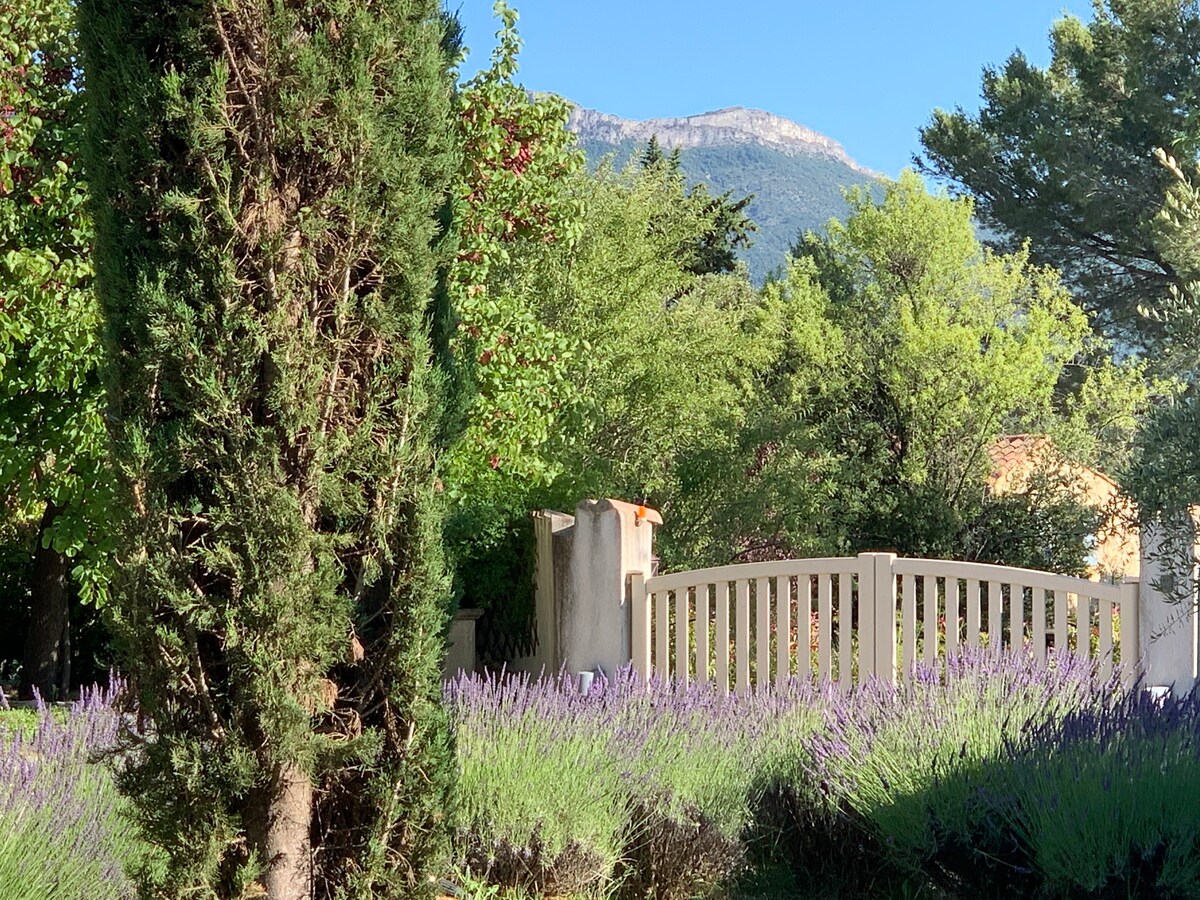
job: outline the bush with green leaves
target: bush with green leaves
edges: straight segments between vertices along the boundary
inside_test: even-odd
[[[84,92],[72,2],[26,2],[3,3],[0,13],[0,538],[8,545],[3,555],[28,598],[18,617],[25,621],[22,681],[27,696],[35,685],[43,696],[54,697],[69,679],[70,634],[81,629],[69,620],[72,600],[102,605],[107,595],[113,546],[111,524],[122,512],[109,466],[101,373],[100,310],[93,288],[92,234],[82,162]]]

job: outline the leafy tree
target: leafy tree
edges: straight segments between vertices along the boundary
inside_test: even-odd
[[[65,1],[5,3],[0,21],[0,296],[0,493],[4,517],[19,536],[22,522],[33,523],[32,560],[25,567],[31,613],[25,641],[21,688],[27,695],[35,686],[45,698],[54,698],[70,681],[69,605],[76,589],[86,602],[103,603],[107,590],[110,543],[107,524],[117,513],[107,460],[99,361],[98,309],[92,289],[91,225],[84,208],[86,189],[81,175],[82,88],[71,4]]]
[[[1153,314],[1161,327],[1160,364],[1186,385],[1185,392],[1153,407],[1137,437],[1135,451],[1124,484],[1135,499],[1143,522],[1164,518],[1183,534],[1195,531],[1195,519],[1184,512],[1200,503],[1200,397],[1197,393],[1197,378],[1200,373],[1200,191],[1194,164],[1183,164],[1161,150],[1157,158],[1173,180],[1157,224],[1159,246],[1180,274],[1182,283]],[[1194,549],[1191,541],[1184,541],[1178,565],[1191,567]]]
[[[448,25],[434,0],[311,3],[85,0],[80,5],[90,120],[87,153],[96,231],[96,280],[105,320],[111,434],[131,520],[120,525],[113,616],[144,732],[121,780],[146,835],[165,850],[169,864],[156,893],[168,896],[373,897],[422,892],[441,843],[450,761],[439,684],[448,599],[435,468],[444,427],[443,390],[429,331],[447,315],[437,276],[453,259],[446,221],[456,161]]]
[[[524,381],[506,382],[506,392],[514,405],[535,406],[552,397],[542,430],[522,445],[525,457],[512,464],[502,456],[493,467],[477,451],[472,467],[447,487],[456,497],[451,530],[463,602],[491,610],[480,637],[501,657],[528,640],[531,593],[529,510],[541,506],[571,509],[581,497],[603,495],[644,498],[668,508],[675,495],[680,454],[713,441],[725,442],[736,428],[754,359],[761,355],[754,329],[755,294],[742,276],[696,276],[679,250],[712,225],[713,210],[689,199],[683,182],[665,169],[643,170],[635,166],[619,174],[605,168],[593,176],[579,169],[563,179],[559,204],[572,223],[573,239],[507,241],[507,258],[488,269],[488,292],[501,308],[514,303],[567,348],[554,362],[562,387],[546,386],[547,394],[526,397]],[[557,138],[539,140],[539,147],[553,147]]]
[[[937,111],[920,135],[926,151],[925,172],[946,179],[975,198],[980,220],[997,230],[1005,249],[1014,250],[1028,239],[1033,262],[1055,266],[1105,331],[1132,341],[1154,340],[1160,335],[1153,322],[1138,315],[1138,307],[1156,308],[1182,283],[1177,267],[1156,238],[1155,219],[1172,178],[1152,157],[1156,148],[1164,148],[1187,160],[1200,153],[1200,107],[1194,101],[1200,91],[1200,4],[1178,0],[1098,0],[1090,25],[1070,16],[1056,22],[1051,30],[1052,61],[1046,70],[1031,65],[1019,51],[1002,68],[983,71],[983,107],[978,113]]]
[[[917,176],[906,172],[877,203],[866,189],[850,193],[852,213],[845,223],[831,223],[827,237],[809,236],[784,280],[765,288],[765,313],[776,316],[779,344],[770,363],[757,372],[760,393],[736,451],[720,460],[693,490],[715,504],[706,556],[744,559],[882,549],[927,556],[994,555],[995,543],[980,538],[997,516],[984,497],[987,449],[999,434],[1053,418],[1056,385],[1063,369],[1082,349],[1088,323],[1052,273],[1031,264],[1025,252],[1000,256],[980,247],[973,234],[971,202],[930,196]],[[736,488],[722,485],[732,471],[746,473]],[[1081,533],[1073,540],[1080,560],[1085,550]],[[1026,522],[1040,521],[1026,508]]]
[[[602,491],[666,502],[663,496],[675,479],[674,462],[685,449],[725,440],[738,419],[756,362],[765,357],[756,340],[757,298],[743,276],[696,274],[689,257],[676,251],[713,226],[715,211],[707,204],[691,203],[682,183],[668,169],[629,170],[618,174],[604,168],[581,185],[587,214],[575,251],[562,259],[563,290],[547,298],[542,313],[555,328],[585,342],[590,351],[571,376],[583,386],[579,421],[570,423],[578,438],[569,445],[560,488],[578,494]]]
[[[703,182],[698,182],[687,189],[685,202],[698,207],[708,224],[703,231],[689,236],[675,252],[686,263],[687,270],[694,275],[733,273],[738,267],[737,250],[750,247],[756,227],[746,210],[754,199],[754,195],[748,195],[739,200],[733,200],[733,191],[727,191],[715,198]],[[686,180],[683,172],[680,148],[676,146],[669,157],[663,154],[656,136],[652,135],[638,161],[643,170],[667,173],[682,188]]]
[[[466,414],[466,429],[453,451],[447,474],[455,497],[479,492],[494,471],[506,478],[545,484],[559,473],[545,449],[557,411],[571,402],[573,387],[562,375],[578,343],[550,329],[538,315],[540,294],[554,288],[545,281],[545,259],[569,250],[579,234],[581,207],[572,190],[585,162],[566,127],[569,105],[555,95],[532,96],[514,80],[520,46],[515,12],[500,0],[494,6],[501,23],[490,67],[465,84],[458,98],[460,130],[465,153],[455,189],[461,244],[449,278],[459,321],[454,343],[457,353],[474,370],[477,392]]]
[[[578,387],[567,375],[567,368],[583,350],[578,340],[549,326],[540,313],[544,295],[558,290],[555,259],[570,250],[578,236],[583,209],[575,185],[585,162],[566,126],[568,105],[554,95],[531,95],[515,79],[521,42],[516,29],[517,14],[502,1],[494,5],[500,24],[490,66],[465,84],[457,97],[460,138],[465,149],[455,188],[456,215],[462,240],[448,279],[459,321],[452,342],[456,356],[473,377],[476,390],[464,411],[465,427],[449,453],[445,470],[446,491],[451,503],[446,540],[455,564],[457,593],[466,603],[491,610],[481,625],[480,646],[484,655],[502,643],[504,660],[520,656],[530,633],[532,542],[529,511],[562,470],[562,446],[571,433],[561,425],[578,398]]]
[[[877,205],[864,194],[852,198],[853,213],[844,225],[832,224],[822,247],[823,265],[811,273],[816,285],[830,290],[828,313],[845,337],[844,363],[850,366],[851,401],[840,408],[867,421],[837,423],[843,441],[853,433],[854,467],[863,466],[850,482],[860,485],[874,481],[886,501],[853,524],[852,538],[860,547],[887,536],[884,522],[895,519],[890,504],[906,509],[927,501],[950,515],[972,492],[979,493],[988,447],[1002,431],[1023,430],[1020,423],[1049,412],[1062,367],[1080,352],[1087,329],[1086,319],[1061,287],[1055,273],[1030,265],[1026,252],[1001,257],[979,247],[971,225],[972,205],[928,196],[918,177],[908,172]]]

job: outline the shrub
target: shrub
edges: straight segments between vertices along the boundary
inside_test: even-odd
[[[803,896],[1200,897],[1200,813],[1190,799],[1200,795],[1200,696],[1157,701],[1099,678],[1093,664],[1065,652],[1042,662],[1026,653],[969,648],[935,668],[916,667],[899,687],[872,681],[845,693],[805,682],[746,697],[722,694],[710,685],[642,684],[625,673],[580,696],[567,676],[534,683],[524,678],[461,679],[449,691],[460,765],[458,865],[491,885],[544,893],[609,892],[623,898],[701,897],[722,889],[751,862],[765,868],[786,860]]]
[[[1008,749],[1008,762],[985,780],[983,787],[992,807],[991,814],[1004,821],[1051,893],[1056,895],[1200,897],[1200,809],[1193,800],[1200,795],[1200,702],[1195,694],[1160,701],[1136,690],[1046,721],[1022,734]]]
[[[803,682],[778,692],[747,697],[724,696],[711,686],[682,687],[655,682],[647,687],[625,673],[596,683],[588,694],[581,696],[568,676],[533,683],[524,677],[461,678],[449,687],[459,758],[458,818],[459,822],[458,865],[498,885],[529,889],[570,882],[578,889],[616,887],[626,896],[680,897],[702,895],[728,880],[740,868],[764,770],[777,757],[771,748],[789,733],[801,733],[818,723],[817,690]]]

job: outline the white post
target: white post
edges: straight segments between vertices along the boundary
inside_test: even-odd
[[[630,663],[633,640],[629,578],[635,574],[650,576],[653,541],[653,527],[663,521],[657,511],[616,500],[583,500],[576,509],[570,553],[570,564],[558,594],[558,647],[562,663],[571,671],[600,670],[609,675]]]
[[[1159,520],[1143,529],[1141,536],[1141,558],[1138,603],[1138,648],[1146,687],[1171,688],[1178,696],[1189,692],[1197,681],[1197,613],[1195,527],[1190,515],[1185,514],[1166,521]]]

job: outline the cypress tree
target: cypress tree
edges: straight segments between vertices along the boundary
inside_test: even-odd
[[[119,524],[119,577],[112,607],[136,706],[146,727],[122,780],[147,835],[165,850],[168,863],[156,890],[169,896],[305,898],[385,896],[419,889],[439,848],[449,764],[446,724],[438,698],[447,595],[436,472],[443,393],[430,337],[442,271],[450,253],[446,211],[455,158],[449,30],[436,0],[177,0],[81,0],[80,9],[89,110],[88,164],[97,235],[96,278],[105,318],[110,431],[131,514]]]

